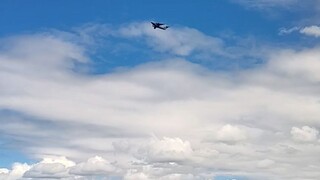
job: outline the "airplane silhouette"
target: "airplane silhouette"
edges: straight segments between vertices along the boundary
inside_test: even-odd
[[[170,27],[166,25],[161,23],[151,22],[152,25],[154,29],[159,28],[160,29],[165,30]]]

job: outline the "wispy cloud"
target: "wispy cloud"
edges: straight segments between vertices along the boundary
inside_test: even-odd
[[[292,6],[297,4],[299,2],[296,0],[240,0],[236,1],[232,0],[232,1],[243,5],[252,8],[265,9],[279,7],[283,8],[287,8],[292,7]]]
[[[134,23],[120,29],[120,35],[128,37],[145,38],[146,42],[156,50],[162,52],[167,52],[171,53],[175,55],[186,56],[196,52],[209,53],[220,55],[227,55],[223,49],[224,44],[222,40],[218,38],[214,37],[208,36],[200,32],[195,29],[183,27],[179,28],[171,28],[165,31],[156,31],[150,28],[150,23],[146,22],[147,23]]]
[[[286,19],[284,23],[293,24],[298,24],[300,26],[308,24],[319,23],[318,18],[319,20],[319,10],[320,4],[319,0],[310,0],[306,1],[292,0],[229,0],[230,2],[238,4],[247,9],[257,11],[263,14],[263,16],[274,19],[282,20]],[[294,13],[296,15],[293,19],[291,18]]]
[[[227,43],[227,41],[220,37],[209,36],[193,28],[185,27],[171,27],[165,31],[152,29],[149,22],[141,22],[137,23],[132,23],[126,26],[120,28],[117,34],[121,37],[142,41],[144,42],[155,51],[164,53],[179,57],[189,58],[194,57],[201,61],[217,59],[241,59],[245,57],[256,58],[258,57],[256,53],[260,53],[259,57],[263,57],[264,54],[262,46],[258,46],[255,44],[253,39],[242,39],[233,37],[229,37],[228,41],[236,41],[232,43]]]
[[[286,28],[281,28],[279,31],[279,35],[285,35],[290,34],[294,32],[298,31],[302,28],[298,27],[293,27],[288,29]]]
[[[286,28],[281,28],[279,31],[279,35],[285,35],[290,34],[294,32],[299,32],[301,34],[308,36],[312,36],[317,38],[320,37],[320,27],[315,25],[310,25],[312,26],[300,27],[293,27],[288,29]]]

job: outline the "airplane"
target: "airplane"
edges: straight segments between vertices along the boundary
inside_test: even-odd
[[[167,26],[162,26],[166,24],[159,23],[151,22],[152,25],[154,29],[158,28],[163,30],[167,30],[166,29],[170,27],[166,25]]]

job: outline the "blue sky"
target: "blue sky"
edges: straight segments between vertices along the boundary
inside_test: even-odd
[[[270,26],[275,26],[258,12],[253,12],[247,11],[239,5],[230,3],[225,1],[194,3],[193,1],[159,1],[153,2],[142,0],[132,2],[120,0],[121,1],[95,1],[93,4],[92,1],[82,1],[81,3],[74,1],[65,2],[63,1],[46,1],[39,3],[39,1],[27,1],[23,2],[17,1],[4,1],[1,6],[2,12],[1,21],[9,25],[1,29],[2,34],[33,31],[38,31],[44,28],[50,28],[67,29],[74,27],[93,22],[100,23],[121,24],[135,21],[158,20],[172,24],[195,27],[211,34],[219,33],[223,30],[241,31],[241,33],[252,33],[252,28],[247,26],[255,26],[257,32],[270,32]],[[243,20],[249,21],[251,23],[243,27]],[[267,23],[267,26],[258,26]]]
[[[70,179],[78,178],[89,179],[209,179],[222,180],[317,179],[320,171],[319,161],[315,158],[320,151],[319,136],[320,122],[319,106],[320,56],[319,42],[320,32],[320,1],[299,2],[295,0],[221,0],[196,2],[192,0],[161,0],[157,1],[139,0],[51,1],[30,0],[26,1],[4,0],[0,5],[0,124],[0,179],[35,179],[39,178]],[[151,28],[150,21],[164,22],[170,26],[166,31]]]

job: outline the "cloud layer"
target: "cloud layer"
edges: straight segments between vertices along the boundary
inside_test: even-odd
[[[88,64],[93,60],[88,56],[86,47],[76,41],[52,34],[27,35],[2,40],[0,59],[0,109],[0,134],[26,153],[40,161],[33,164],[16,164],[10,169],[0,169],[0,177],[14,180],[18,177],[31,178],[79,179],[84,178],[162,179],[208,179],[220,175],[236,175],[254,179],[318,179],[320,165],[316,158],[320,150],[318,135],[320,115],[319,111],[320,49],[316,47],[300,51],[288,50],[272,51],[264,63],[258,67],[234,71],[213,71],[200,65],[188,61],[188,56],[194,52],[213,54],[222,54],[226,52],[218,39],[189,28],[174,29],[167,34],[153,34],[142,25],[134,24],[116,31],[116,38],[134,38],[145,40],[147,44],[156,51],[170,54],[171,58],[155,62],[151,62],[105,74],[95,75],[77,71],[77,64]],[[190,41],[190,36],[197,41]]]

